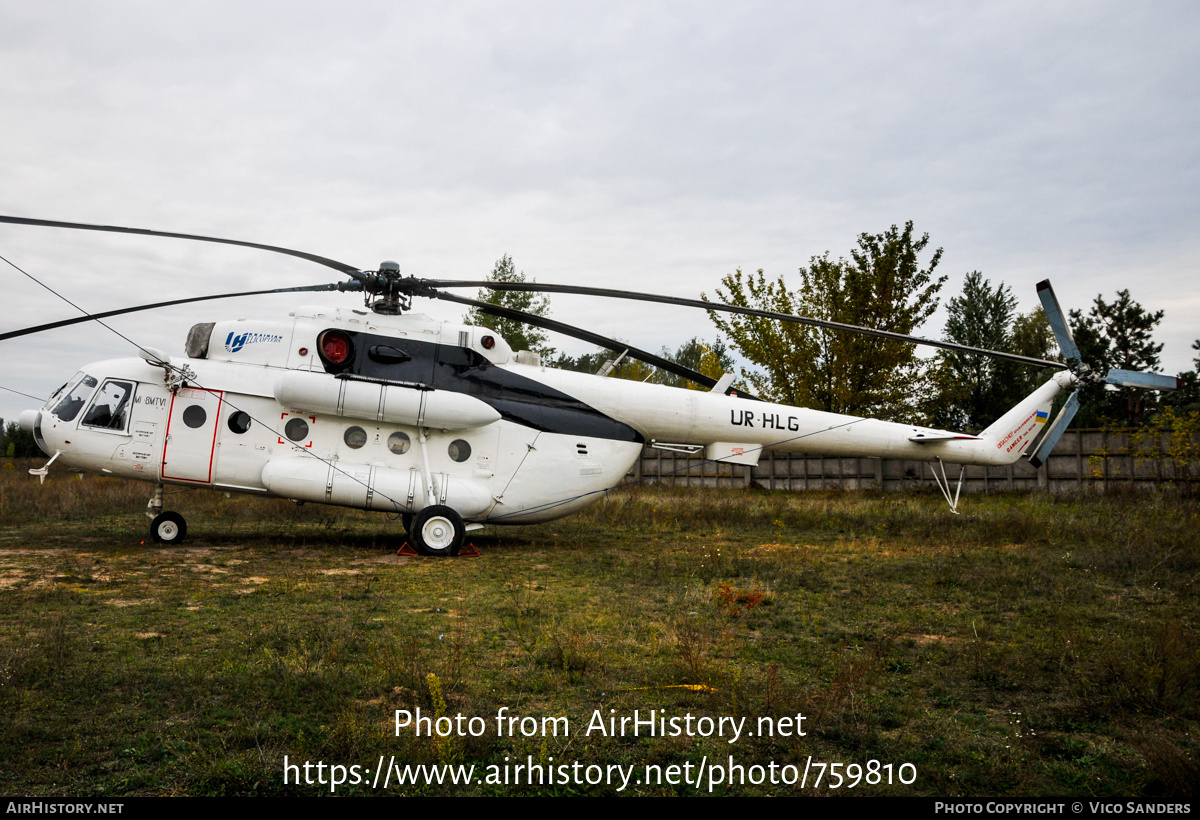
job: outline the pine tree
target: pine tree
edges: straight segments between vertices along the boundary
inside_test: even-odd
[[[555,349],[546,345],[548,335],[546,331],[514,320],[492,316],[473,308],[463,319],[466,324],[487,327],[495,331],[506,340],[513,350],[532,350],[546,360],[553,355]],[[522,291],[500,291],[483,288],[479,290],[476,300],[542,317],[549,315],[549,299],[544,294]],[[511,257],[507,254],[495,263],[488,281],[522,283],[526,281],[525,273],[516,271]]]
[[[980,354],[940,352],[936,379],[939,393],[930,410],[930,422],[936,427],[977,432],[984,429],[1048,378],[1053,371],[1049,368],[1039,369]],[[1009,286],[1001,283],[994,287],[977,270],[966,275],[962,294],[947,301],[948,317],[943,334],[943,340],[974,347],[1042,359],[1054,359],[1056,347],[1052,331],[1040,307],[1026,315],[1016,315],[1017,301]]]
[[[1163,345],[1153,343],[1152,332],[1161,321],[1164,311],[1149,312],[1131,298],[1130,290],[1120,290],[1114,303],[1106,303],[1099,294],[1086,318],[1079,309],[1070,312],[1072,334],[1080,351],[1083,361],[1102,374],[1112,368],[1142,371],[1158,371]],[[1157,404],[1157,393],[1135,388],[1106,389],[1106,385],[1088,385],[1082,389],[1080,397],[1082,406],[1076,426],[1097,426],[1109,423],[1137,426]]]

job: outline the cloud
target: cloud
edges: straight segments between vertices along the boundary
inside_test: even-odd
[[[943,268],[957,277],[974,268],[1013,285],[1026,310],[1034,304],[1033,283],[1050,274],[1065,304],[1085,307],[1095,295],[1127,287],[1151,309],[1164,308],[1165,365],[1173,370],[1191,367],[1196,271],[1198,59],[1191,41],[1200,11],[1189,4],[836,5],[623,3],[539,4],[25,4],[5,1],[0,46],[2,213],[212,234],[298,247],[367,267],[392,258],[416,276],[483,276],[504,252],[533,278],[697,295],[738,266],[786,274],[822,252],[848,253],[856,235],[912,219],[947,251]],[[4,226],[0,233],[4,255],[41,277],[64,284],[89,310],[185,295],[323,281],[326,271],[257,253]],[[697,316],[555,298],[555,315],[655,350],[707,332]],[[32,371],[6,366],[7,387],[46,393],[85,360],[128,352],[97,329],[88,337],[30,339],[20,350]],[[200,318],[285,310],[296,302],[285,298],[140,317],[132,328],[157,347],[181,349],[181,328]],[[70,313],[9,269],[5,329]],[[21,407],[0,396],[0,414],[10,418]]]

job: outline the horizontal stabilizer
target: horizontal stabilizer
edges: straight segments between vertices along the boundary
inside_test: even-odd
[[[955,440],[979,440],[978,436],[964,434],[948,433],[918,433],[908,438],[908,441],[920,444],[925,443],[934,443]]]
[[[727,463],[754,466],[758,464],[759,458],[763,451],[762,445],[752,443],[714,442],[705,446],[705,459]]]

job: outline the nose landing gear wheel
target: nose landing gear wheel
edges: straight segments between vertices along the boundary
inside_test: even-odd
[[[186,536],[187,530],[186,522],[183,516],[173,511],[161,513],[152,519],[150,527],[150,534],[153,541],[159,543],[172,544],[182,542]]]
[[[420,510],[414,518],[410,533],[417,551],[423,555],[438,557],[456,556],[459,552],[465,535],[465,527],[461,516],[450,507],[442,505],[433,505]]]

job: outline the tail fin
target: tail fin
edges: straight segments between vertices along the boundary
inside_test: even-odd
[[[1063,390],[1073,385],[1075,378],[1067,371],[1061,371],[1007,412],[980,434],[981,446],[985,452],[997,456],[1000,463],[1012,463],[1025,453],[1036,438],[1049,424],[1051,407],[1055,397]]]

